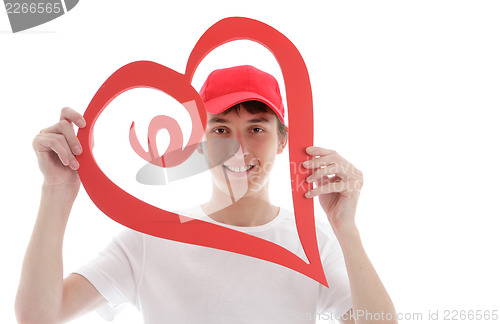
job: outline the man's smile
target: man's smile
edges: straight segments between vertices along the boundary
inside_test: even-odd
[[[246,172],[255,167],[255,165],[248,165],[240,167],[236,166],[232,166],[223,164],[223,167],[228,170],[234,172],[241,173]]]

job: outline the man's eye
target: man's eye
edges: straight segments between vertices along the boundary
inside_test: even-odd
[[[256,133],[260,133],[264,131],[262,128],[256,127],[254,128],[252,128],[252,132]]]
[[[215,132],[213,133],[219,134],[223,134],[227,132],[224,128],[217,128],[213,130]]]

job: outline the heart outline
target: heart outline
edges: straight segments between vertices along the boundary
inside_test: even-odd
[[[155,62],[145,61],[132,62],[115,71],[103,84],[94,96],[84,114],[88,126],[79,129],[78,136],[84,151],[78,158],[80,165],[79,173],[83,185],[94,204],[110,218],[123,225],[140,232],[166,239],[228,251],[253,257],[275,263],[299,272],[328,287],[321,261],[316,236],[313,200],[304,197],[305,192],[311,189],[311,185],[304,181],[311,171],[302,168],[303,173],[295,173],[296,168],[290,170],[291,179],[292,192],[296,223],[300,241],[309,262],[309,264],[290,251],[272,242],[229,228],[198,220],[157,208],[129,194],[117,186],[104,174],[95,161],[90,145],[92,131],[96,120],[109,103],[120,94],[133,88],[148,87],[162,91],[180,102],[195,100],[204,131],[206,127],[206,112],[203,102],[191,84],[192,78],[198,65],[209,52],[227,42],[243,39],[251,40],[259,43],[271,51],[280,65],[285,83],[289,114],[289,151],[290,161],[301,168],[301,162],[309,158],[304,148],[313,144],[313,117],[312,94],[308,72],[301,55],[291,41],[273,27],[253,19],[241,17],[229,17],[219,21],[209,28],[200,38],[193,49],[187,62],[185,74],[181,74]],[[311,127],[305,129],[300,125],[305,123]],[[202,138],[196,138],[195,141],[200,142]],[[188,143],[187,147],[196,147]]]

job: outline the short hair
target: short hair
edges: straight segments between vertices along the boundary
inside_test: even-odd
[[[239,116],[239,112],[241,105],[249,114],[255,114],[265,112],[271,112],[275,115],[278,122],[278,135],[282,138],[288,138],[288,131],[286,126],[279,118],[269,106],[264,103],[260,101],[252,100],[248,100],[250,101],[245,101],[238,104],[232,106],[221,113],[221,114],[225,115],[231,112],[231,111],[235,111]]]

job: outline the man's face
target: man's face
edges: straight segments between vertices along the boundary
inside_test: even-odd
[[[250,196],[267,193],[269,176],[277,154],[281,153],[284,149],[287,140],[278,135],[277,117],[272,111],[252,114],[242,107],[237,113],[235,109],[226,114],[208,114],[208,121],[205,135],[210,152],[204,152],[207,159],[214,159],[213,152],[228,150],[237,151],[221,164],[211,169],[213,181],[218,190],[233,197],[234,201],[246,196]]]

